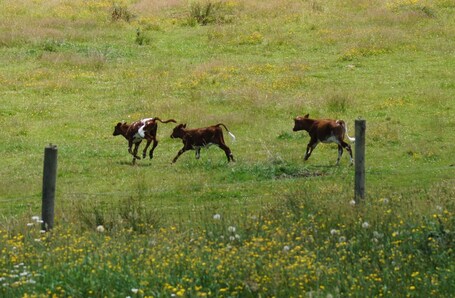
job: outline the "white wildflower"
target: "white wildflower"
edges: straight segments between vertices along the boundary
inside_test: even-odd
[[[234,226],[229,226],[228,229],[229,232],[234,233],[235,233],[236,229]]]
[[[356,201],[354,200],[352,200],[348,203],[352,206],[355,206],[356,205]]]
[[[221,215],[219,214],[214,214],[213,217],[214,220],[220,220],[221,219]]]
[[[384,235],[376,231],[374,231],[373,234],[374,237],[377,238],[382,238],[383,236]]]
[[[34,223],[27,223],[28,228],[29,227],[34,226]]]
[[[139,290],[140,289],[133,288],[131,289],[132,293],[137,294]]]
[[[291,248],[287,245],[286,244],[283,248],[283,252],[288,252],[290,249]]]
[[[102,226],[104,225],[98,225],[96,229],[97,232],[103,233],[105,230],[106,229]]]
[[[40,218],[39,216],[32,216],[32,218],[31,219],[36,222],[37,222],[41,219]]]
[[[346,242],[346,240],[347,240],[345,236],[341,236],[340,238],[339,236],[339,242],[342,243],[342,242]]]
[[[230,236],[229,239],[230,241],[234,241],[236,238],[234,236]]]
[[[335,235],[339,234],[339,231],[335,229],[331,229],[330,232],[331,235]]]
[[[370,227],[369,223],[365,221],[365,222],[362,223],[362,228],[367,229]]]

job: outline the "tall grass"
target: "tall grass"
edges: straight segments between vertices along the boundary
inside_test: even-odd
[[[159,227],[149,221],[149,214],[126,204],[124,212],[139,212],[129,224],[120,221],[105,225],[106,229],[93,226],[90,230],[61,223],[50,233],[42,234],[33,219],[19,222],[20,232],[10,236],[4,229],[0,230],[3,240],[0,248],[6,253],[2,259],[2,293],[7,296],[28,295],[105,295],[126,296],[134,294],[141,297],[165,295],[186,296],[280,296],[311,295],[319,297],[334,296],[428,295],[444,297],[448,293],[453,293],[453,262],[448,262],[453,254],[454,237],[453,204],[450,200],[442,201],[439,195],[430,195],[423,201],[409,204],[405,194],[388,197],[373,197],[361,207],[346,202],[339,205],[340,199],[333,196],[330,203],[308,189],[285,195],[284,201],[267,205],[260,209],[239,211],[236,217],[222,211],[214,213],[207,210],[188,220],[179,223],[175,213],[171,224]],[[453,196],[453,185],[440,185],[440,189]],[[91,209],[94,215],[100,214],[96,209]]]

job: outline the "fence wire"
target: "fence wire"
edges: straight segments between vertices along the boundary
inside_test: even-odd
[[[287,177],[283,179],[278,178],[272,179],[241,181],[243,182],[209,183],[198,185],[196,190],[193,185],[187,187],[173,188],[154,187],[146,190],[134,191],[90,192],[69,192],[67,191],[59,192],[57,187],[56,195],[60,205],[65,207],[75,202],[92,201],[101,205],[104,204],[104,208],[109,208],[106,204],[108,199],[113,199],[109,202],[116,203],[124,199],[139,197],[148,198],[152,197],[155,199],[149,203],[156,204],[152,207],[156,210],[166,212],[181,211],[185,208],[185,212],[196,213],[209,208],[229,207],[259,208],[274,201],[274,198],[278,193],[271,191],[270,193],[247,192],[243,194],[238,192],[244,190],[250,190],[254,187],[259,188],[265,185],[272,186],[272,191],[275,183],[287,183],[292,184],[297,180],[314,178],[312,177]],[[403,175],[407,175],[427,173],[425,180],[435,184],[443,178],[433,175],[429,175],[429,173],[455,173],[455,165],[448,165],[450,166],[430,167],[417,170],[410,167],[403,168],[377,167],[366,167],[366,174],[371,175],[384,176],[385,179]],[[36,193],[14,197],[0,198],[0,212],[4,215],[20,209],[36,209],[41,202],[41,195]],[[208,202],[198,202],[198,199],[202,199],[211,195],[206,193],[198,193],[207,190],[218,190],[212,196],[220,195],[223,197],[229,197],[228,201],[217,200]],[[455,180],[455,175],[451,175],[449,179]],[[173,201],[167,201],[171,196]],[[415,182],[410,181],[408,186]],[[366,186],[368,194],[368,181]]]

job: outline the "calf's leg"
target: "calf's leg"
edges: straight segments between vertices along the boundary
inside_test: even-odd
[[[134,142],[130,141],[128,143],[128,151],[132,156],[133,154],[132,148],[133,144],[133,143]]]
[[[354,163],[352,150],[350,145],[347,143],[343,141],[342,140],[341,144],[348,152],[350,156],[350,164],[353,165]]]
[[[307,146],[306,152],[304,158],[304,160],[308,160],[308,159],[313,151],[316,147],[318,143],[317,140],[311,139]]]
[[[157,141],[155,137],[153,140],[152,150],[151,148],[149,155],[150,159],[154,158],[153,157],[154,151],[158,144],[158,139]]]
[[[142,158],[145,158],[146,156],[147,150],[150,145],[152,140],[151,139],[147,139],[147,142],[145,147],[143,151]]]
[[[222,150],[224,150],[225,153],[229,163],[232,159],[232,161],[235,162],[233,155],[229,147],[223,143],[222,143],[218,145]]]
[[[340,145],[338,145],[338,156],[336,164],[338,165],[342,156],[343,152],[343,147]]]
[[[186,151],[187,151],[185,147],[184,147],[180,150],[179,151],[173,160],[172,163],[175,163],[177,161],[178,157]]]
[[[140,142],[134,144],[134,149],[132,154],[135,158],[140,160],[141,158],[137,155],[138,149]]]
[[[196,148],[195,153],[195,158],[198,159],[200,158],[200,152],[201,148]]]

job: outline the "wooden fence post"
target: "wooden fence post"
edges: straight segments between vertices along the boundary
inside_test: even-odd
[[[47,231],[53,228],[54,222],[54,210],[55,194],[56,184],[57,162],[57,146],[51,144],[45,148],[43,177],[42,200],[42,221],[43,219],[42,228],[43,230]]]
[[[356,204],[361,203],[359,202],[365,198],[365,140],[366,120],[355,120],[355,200]]]

